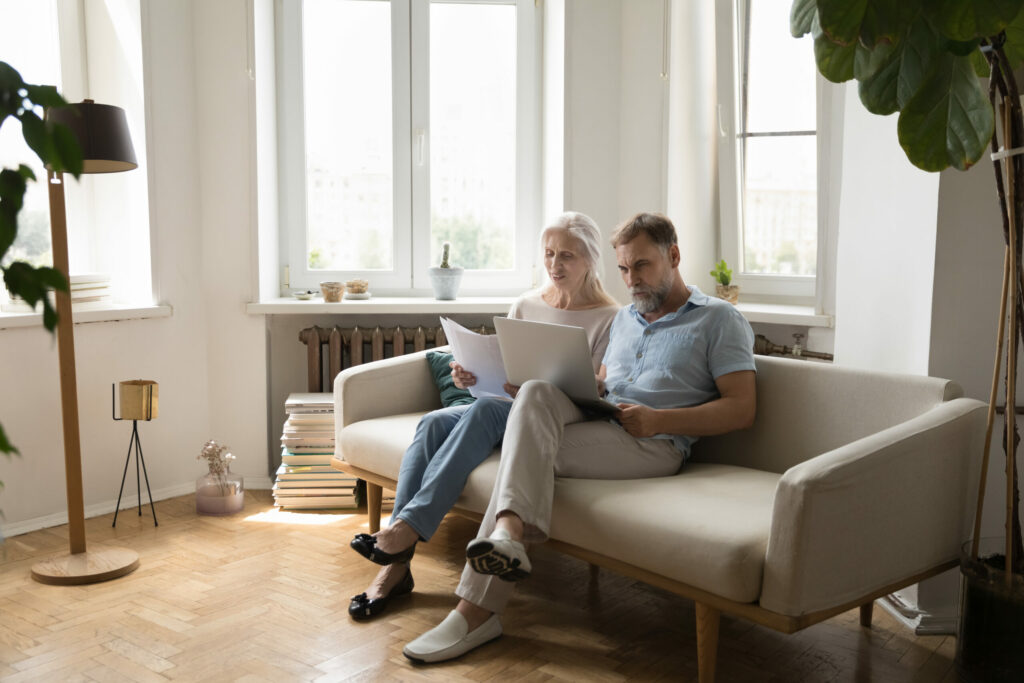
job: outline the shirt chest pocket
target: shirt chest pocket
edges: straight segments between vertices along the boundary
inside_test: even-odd
[[[668,389],[677,388],[680,380],[698,359],[700,345],[694,335],[671,331],[666,331],[655,337],[647,347],[645,369],[653,379],[652,389]]]

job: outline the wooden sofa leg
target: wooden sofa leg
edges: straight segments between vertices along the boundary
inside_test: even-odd
[[[698,683],[713,683],[715,676],[719,627],[721,614],[719,610],[698,602],[695,603],[696,611],[696,620],[698,663]]]
[[[371,533],[375,533],[380,530],[380,524],[382,501],[382,487],[366,481],[367,501],[367,509],[369,529]]]
[[[872,623],[873,607],[874,603],[873,601],[864,604],[860,606],[860,625],[863,627],[870,628]]]

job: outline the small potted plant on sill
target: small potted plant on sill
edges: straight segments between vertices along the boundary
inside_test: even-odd
[[[440,266],[429,268],[430,279],[435,298],[439,300],[455,300],[463,272],[463,268],[459,266],[453,266],[449,264],[450,250],[450,242],[445,241],[442,247],[442,256]]]
[[[728,268],[726,261],[723,259],[718,262],[714,269],[710,271],[710,275],[716,280],[715,291],[715,295],[719,298],[723,299],[735,305],[737,303],[740,289],[739,285],[731,284],[732,270]]]

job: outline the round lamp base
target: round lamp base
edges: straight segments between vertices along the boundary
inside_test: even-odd
[[[97,547],[86,552],[73,554],[63,554],[33,565],[31,572],[33,579],[44,584],[63,585],[79,585],[96,583],[113,579],[126,575],[139,567],[139,558],[136,552],[125,548],[115,547]]]

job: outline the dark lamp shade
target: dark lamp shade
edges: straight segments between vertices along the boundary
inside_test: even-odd
[[[88,174],[120,172],[134,169],[138,166],[131,140],[124,110],[116,106],[99,104],[87,99],[82,102],[59,108],[47,110],[47,119],[67,126],[77,139],[83,155],[83,172]]]

